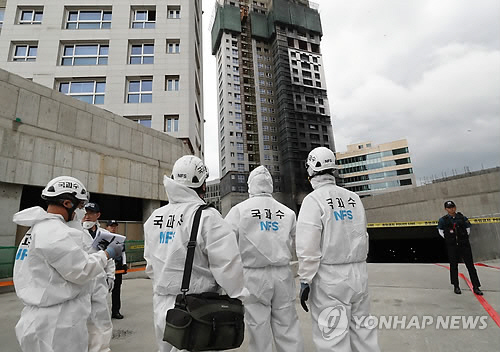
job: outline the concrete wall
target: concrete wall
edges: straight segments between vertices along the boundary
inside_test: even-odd
[[[369,197],[363,199],[369,223],[380,222],[426,220],[436,220],[446,213],[444,209],[444,201],[453,200],[456,204],[459,211],[470,217],[479,217],[498,216],[500,212],[500,167],[480,172],[473,173],[469,176],[452,178],[448,180],[431,184]]]
[[[366,210],[368,223],[436,220],[445,215],[444,204],[445,200],[453,200],[457,206],[457,210],[470,218],[489,217],[498,217],[500,213],[500,168],[495,168],[466,175],[454,177],[427,185],[363,198],[363,203]],[[500,258],[500,223],[473,225],[470,239],[476,261],[481,260]]]
[[[177,158],[185,154],[190,154],[189,149],[182,141],[155,130],[145,127],[127,119],[69,97],[0,69],[0,192],[9,192],[9,197],[0,197],[0,208],[2,212],[0,219],[0,245],[14,245],[15,233],[11,228],[12,215],[19,210],[19,203],[21,192],[11,190],[23,185],[43,186],[54,177],[62,175],[71,175],[81,180],[91,192],[139,198],[151,200],[151,206],[158,205],[160,200],[165,200],[166,196],[162,182],[164,174],[170,174],[173,164]]]

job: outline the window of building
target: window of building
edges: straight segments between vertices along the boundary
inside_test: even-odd
[[[63,46],[63,50],[62,54],[61,65],[69,66],[92,65],[108,65],[109,44],[95,44],[67,44]]]
[[[18,24],[40,24],[42,23],[43,13],[43,8],[18,8]]]
[[[151,119],[152,121],[151,115],[147,115],[143,116],[125,116],[125,117],[134,121],[146,127],[152,128],[151,127]]]
[[[179,6],[167,6],[167,18],[172,19],[177,19],[181,18],[181,7]]]
[[[132,9],[132,15],[131,28],[155,28],[156,14],[156,9],[147,9],[142,8],[142,9]]]
[[[245,167],[244,164],[240,163],[238,163],[238,171],[245,171]]]
[[[0,8],[0,29],[1,29],[3,25],[5,12],[5,8]]]
[[[410,179],[402,179],[404,180],[400,180],[400,185],[403,186],[408,185],[412,185],[412,180]]]
[[[134,43],[130,45],[130,51],[129,64],[154,64],[154,43],[140,43],[134,44]]]
[[[93,80],[69,80],[67,81],[63,80],[58,82],[58,90],[62,93],[68,95],[85,102],[91,104],[104,104],[105,89],[106,83],[104,79],[97,79]]]
[[[167,132],[178,132],[179,128],[179,116],[177,115],[165,115],[164,118],[164,131]]]
[[[25,43],[13,44],[12,53],[12,61],[21,62],[31,62],[36,61],[38,43],[34,42],[32,43]]]
[[[243,143],[236,143],[237,152],[238,151],[243,151]]]
[[[128,78],[127,81],[127,103],[152,103],[152,84],[153,80],[151,76],[147,78],[136,79]]]
[[[167,75],[169,76],[165,76],[166,91],[179,91],[179,87],[180,77],[179,75]]]
[[[68,14],[66,24],[66,29],[106,29],[111,28],[112,12],[111,10],[68,10]]]
[[[170,54],[175,54],[180,53],[180,40],[178,39],[167,39],[167,53]]]

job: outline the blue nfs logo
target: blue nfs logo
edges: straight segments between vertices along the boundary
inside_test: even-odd
[[[17,252],[15,260],[24,260],[28,255],[28,249],[26,248],[19,248]]]
[[[335,220],[338,221],[342,221],[346,219],[352,220],[353,219],[353,215],[351,210],[342,210],[338,211],[334,211]]]
[[[260,227],[261,231],[278,231],[279,229],[279,222],[275,221],[261,221],[260,223]]]
[[[160,244],[168,244],[168,242],[173,240],[175,236],[175,231],[161,231],[160,234]]]

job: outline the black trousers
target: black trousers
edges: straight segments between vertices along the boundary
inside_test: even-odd
[[[124,274],[115,274],[115,278],[114,287],[111,294],[112,298],[112,314],[119,313],[121,308],[121,301],[120,294],[121,296],[122,275]]]
[[[458,243],[458,244],[454,241],[447,241],[447,246],[448,256],[450,264],[450,278],[451,284],[455,286],[459,286],[458,273],[458,264],[461,258],[462,258],[467,268],[469,273],[470,279],[474,287],[480,287],[480,283],[476,269],[474,265],[473,257],[469,241]]]

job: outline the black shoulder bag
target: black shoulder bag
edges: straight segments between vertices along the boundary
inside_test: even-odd
[[[188,294],[196,244],[196,239],[202,211],[209,206],[203,204],[196,211],[187,251],[182,283],[181,288],[182,293],[177,295],[175,307],[167,311],[166,323],[163,340],[181,350],[198,351],[221,350],[232,349],[240,347],[244,338],[244,308],[242,302],[238,299],[231,298],[226,295],[220,295],[215,292],[206,292],[198,294]]]

